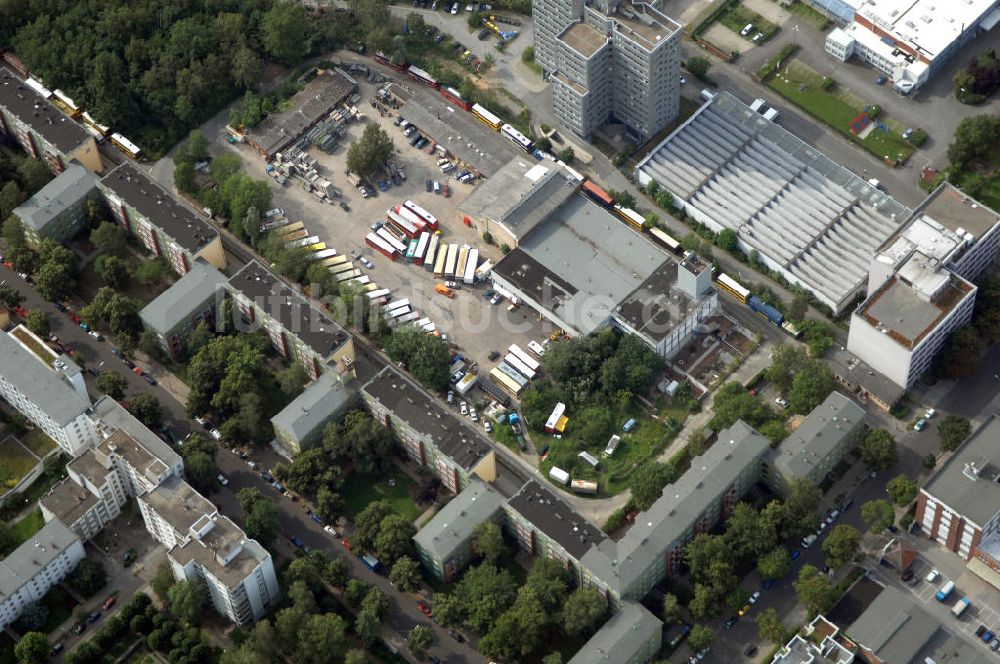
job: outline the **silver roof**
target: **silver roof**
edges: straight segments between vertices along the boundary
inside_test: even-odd
[[[852,434],[864,418],[864,410],[852,400],[835,390],[818,406],[809,413],[794,432],[785,439],[774,452],[774,466],[787,475],[795,477],[806,477],[815,466],[842,442],[845,437]]]
[[[965,518],[982,528],[996,515],[1000,507],[1000,447],[1000,416],[993,414],[964,442],[924,486],[922,490]]]
[[[455,551],[471,538],[476,525],[491,519],[502,509],[505,499],[487,484],[475,478],[471,478],[468,486],[450,501],[428,522],[421,528],[413,538],[418,547],[426,551],[443,562],[453,557]]]
[[[0,562],[0,602],[16,592],[75,542],[79,541],[79,537],[56,518],[46,524],[32,537],[23,543]]]
[[[101,426],[102,432],[105,436],[109,436],[116,431],[122,430],[143,447],[148,453],[168,466],[174,468],[179,472],[183,465],[180,455],[157,435],[137,419],[116,401],[105,395],[95,403],[94,408]]]
[[[662,623],[642,605],[635,602],[624,601],[619,609],[601,628],[595,635],[591,637],[569,662],[569,664],[631,664],[642,651],[646,643],[655,638],[662,628]]]
[[[143,308],[139,314],[144,326],[162,334],[168,333],[190,318],[208,301],[215,298],[228,282],[228,278],[215,268],[199,258],[192,265],[188,273],[169,287]]]
[[[14,209],[13,213],[27,226],[39,232],[59,214],[93,192],[96,188],[99,178],[75,161],[69,164],[65,170],[24,203]]]
[[[90,401],[82,396],[52,367],[42,362],[40,358],[24,348],[20,343],[8,334],[0,332],[0,374],[58,425],[64,426],[87,412],[91,405]]]
[[[292,436],[298,443],[312,434],[318,428],[342,412],[357,395],[357,385],[350,375],[340,374],[333,370],[328,370],[271,419],[273,427]]]

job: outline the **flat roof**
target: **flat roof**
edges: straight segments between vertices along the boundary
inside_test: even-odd
[[[615,307],[645,282],[670,257],[647,239],[635,232],[607,210],[597,205],[581,194],[569,198],[529,235],[520,241],[518,249],[507,254],[493,269],[542,306],[572,326],[579,335],[588,334],[602,326],[614,312]]]
[[[556,38],[588,59],[608,42],[607,37],[590,24],[578,21],[570,25]]]
[[[556,493],[532,479],[527,482],[508,502],[508,507],[521,515],[536,528],[565,549],[568,554],[579,560],[595,545],[607,540],[607,535],[578,513]]]
[[[41,572],[54,560],[75,542],[79,542],[78,536],[56,518],[47,523],[36,533],[18,547],[0,562],[0,599],[5,599],[14,594],[24,585]]]
[[[180,547],[176,547],[167,554],[181,565],[194,561],[230,588],[242,583],[260,564],[271,556],[254,540],[247,539],[244,532],[226,516],[215,513],[211,518],[212,528],[200,538],[193,537]]]
[[[208,301],[214,299],[228,280],[226,276],[203,260],[195,260],[187,273],[145,306],[139,313],[141,319],[145,326],[161,334],[165,334],[187,321]]]
[[[741,241],[780,267],[795,280],[837,308],[846,305],[868,277],[870,256],[911,215],[911,211],[782,127],[767,120],[727,92],[720,92],[670,135],[636,166],[642,183],[652,179],[717,225],[737,232]]]
[[[615,315],[625,321],[637,332],[657,343],[673,332],[699,304],[677,287],[679,265],[675,260],[668,258],[637,288],[623,300],[616,310]]]
[[[966,194],[949,182],[945,181],[940,184],[915,211],[915,216],[920,215],[926,216],[948,229],[956,232],[960,229],[978,239],[1000,223],[1000,214]]]
[[[912,349],[967,297],[972,296],[974,287],[956,275],[928,268],[932,275],[939,275],[942,281],[933,283],[935,288],[931,298],[920,288],[918,283],[908,282],[901,278],[901,274],[894,275],[860,305],[856,313],[864,322],[881,331],[906,348]],[[921,255],[915,255],[910,261],[922,259]]]
[[[38,232],[40,231],[57,216],[87,196],[95,189],[99,178],[74,160],[63,171],[23,204],[14,209],[13,213],[27,226]]]
[[[213,226],[185,205],[175,196],[156,183],[127,160],[112,170],[100,180],[100,184],[108,189],[164,233],[185,250],[191,253],[196,253],[203,247],[219,237],[218,233]]]
[[[653,8],[650,4],[630,4],[622,3],[612,16],[616,22],[616,30],[634,42],[648,51],[652,51],[665,41],[667,37],[682,29],[681,25],[669,17]]]
[[[362,391],[383,405],[416,431],[429,437],[438,449],[465,470],[471,470],[485,457],[493,452],[492,446],[481,437],[480,433],[441,408],[422,388],[390,366],[387,366],[362,387]]]
[[[55,106],[27,85],[6,67],[0,67],[0,105],[63,153],[67,154],[71,153],[88,140],[93,140],[84,128],[59,111]]]
[[[882,374],[875,371],[868,365],[846,350],[835,347],[831,354],[827,356],[828,362],[835,373],[852,385],[857,385],[881,401],[893,405],[905,394],[905,389]]]
[[[72,478],[67,477],[51,488],[49,492],[41,498],[40,505],[53,514],[60,521],[71,526],[91,509],[100,502],[99,498],[93,494],[89,490],[73,481]]]
[[[864,420],[865,412],[859,405],[841,393],[833,391],[822,403],[812,410],[792,433],[782,441],[775,451],[773,464],[785,473],[795,477],[805,478],[818,463],[841,444],[845,437],[852,434],[858,425]]]
[[[769,441],[740,419],[733,426],[720,432],[716,442],[701,456],[693,459],[690,469],[674,482],[664,487],[662,494],[649,509],[636,516],[634,523],[619,542],[608,540],[588,553],[581,562],[586,568],[620,594],[627,593],[638,579],[683,536],[702,515],[707,506],[719,500],[749,465],[758,461],[769,447]]]
[[[560,71],[553,74],[553,78],[557,79],[570,88],[579,95],[583,96],[589,93],[589,89],[580,83],[570,78],[565,74]]]
[[[106,480],[109,471],[102,461],[94,452],[93,447],[86,450],[83,454],[70,460],[67,464],[67,468],[84,477],[96,486],[100,487]]]
[[[1000,510],[1000,446],[996,445],[1000,438],[1000,416],[994,414],[989,416],[937,471],[921,490],[982,529]]]
[[[913,662],[917,654],[941,626],[940,621],[915,605],[908,594],[886,586],[861,615],[845,631],[848,637],[871,650],[884,662]]]
[[[99,427],[106,437],[111,437],[118,432],[124,432],[127,437],[139,445],[145,452],[159,460],[166,466],[173,468],[178,474],[183,466],[182,458],[175,450],[130,413],[115,400],[107,396],[104,396],[94,404],[94,409],[100,423]]]
[[[128,433],[123,430],[119,430],[101,442],[97,449],[105,455],[114,454],[118,455],[139,473],[145,476],[153,483],[166,472],[170,470],[170,466],[155,456]]]
[[[289,110],[268,116],[261,123],[247,131],[248,139],[266,153],[269,158],[297,139],[309,128],[338,106],[354,92],[357,86],[354,80],[338,69],[325,70],[310,82],[289,100]]]
[[[347,406],[357,394],[357,386],[352,376],[334,371],[326,371],[321,374],[318,379],[305,388],[293,401],[271,418],[274,428],[291,434],[298,442],[310,435],[320,426]]]
[[[663,626],[662,622],[642,605],[635,602],[624,601],[620,608],[583,646],[568,664],[632,664],[643,651],[647,643],[658,635]]]
[[[51,362],[44,362],[38,355],[28,350],[10,334],[0,333],[0,355],[3,359],[0,371],[6,380],[25,396],[27,400],[33,403],[58,425],[65,426],[88,411],[91,406],[90,401],[73,388],[56,367],[55,362],[64,362],[64,359],[56,359]]]
[[[342,328],[256,260],[252,260],[228,280],[230,287],[244,295],[269,316],[275,319],[287,330],[299,338],[321,357],[326,358],[350,340],[350,335]]]
[[[217,509],[211,502],[199,493],[185,481],[177,476],[173,476],[150,492],[138,497],[151,507],[179,533],[183,536],[187,536],[192,526],[201,519],[216,513]]]
[[[417,546],[429,552],[444,563],[454,556],[454,552],[472,537],[475,529],[479,524],[492,519],[503,507],[505,499],[488,484],[475,478],[470,481],[469,485],[437,512],[416,534],[413,538]]]
[[[960,2],[941,2],[937,0],[868,0],[856,10],[860,16],[874,23],[897,39],[913,48],[931,61],[995,6],[994,0],[964,0]]]

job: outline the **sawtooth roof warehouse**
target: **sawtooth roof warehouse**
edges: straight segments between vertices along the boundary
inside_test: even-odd
[[[721,92],[697,111],[637,165],[637,176],[643,187],[653,179],[672,194],[676,205],[715,233],[727,228],[736,231],[740,248],[747,253],[755,250],[767,266],[809,291],[839,315],[864,290],[871,256],[910,216],[912,211],[773,122],[765,119],[729,93]]]

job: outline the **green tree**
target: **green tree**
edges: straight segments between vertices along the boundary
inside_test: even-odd
[[[25,606],[18,618],[18,624],[21,629],[31,631],[40,630],[44,628],[49,615],[49,611],[46,605],[41,602],[31,602]]]
[[[151,583],[154,592],[159,599],[163,602],[167,601],[169,589],[174,585],[175,581],[169,562],[163,561],[157,568],[156,573]]]
[[[25,301],[25,297],[16,289],[10,286],[2,285],[0,288],[0,303],[10,309],[20,305]]]
[[[777,611],[772,607],[759,612],[755,618],[759,631],[760,638],[765,639],[777,645],[782,645],[786,643],[787,637],[787,630],[778,616]]]
[[[142,262],[135,271],[135,277],[140,284],[148,285],[164,281],[170,276],[171,270],[166,261],[161,258],[155,258]]]
[[[473,547],[477,554],[481,556],[484,561],[490,564],[496,564],[507,551],[503,536],[498,525],[492,521],[486,521],[477,525],[474,530]]]
[[[968,419],[955,415],[945,415],[938,426],[938,432],[942,451],[948,452],[953,451],[967,439],[971,433],[971,424]]]
[[[575,153],[572,147],[567,147],[558,153],[558,160],[566,164],[571,164],[575,158]]]
[[[769,580],[777,579],[782,577],[787,574],[791,567],[791,559],[787,549],[783,547],[777,547],[760,557],[758,561],[757,568],[762,578]]]
[[[47,315],[44,311],[37,309],[29,310],[26,320],[27,327],[33,332],[43,338],[47,338],[50,333],[49,321]]]
[[[407,556],[402,556],[392,566],[389,576],[390,583],[403,592],[414,592],[419,588],[420,580],[420,565],[413,559]]]
[[[782,508],[783,515],[782,534],[784,538],[796,538],[804,536],[812,531],[816,523],[816,509],[823,494],[816,485],[803,478],[796,478],[791,483]]]
[[[839,567],[853,559],[860,545],[861,535],[857,529],[848,524],[840,524],[835,526],[823,542],[822,547],[828,565],[833,568]]]
[[[311,48],[311,31],[308,17],[301,6],[289,0],[283,0],[274,3],[269,11],[265,13],[261,24],[263,35],[263,43],[267,53],[280,62],[287,65],[294,65],[301,61]]]
[[[371,587],[367,593],[361,603],[361,612],[369,611],[375,615],[381,620],[387,613],[390,606],[388,598],[382,590],[376,587]]]
[[[469,568],[456,588],[455,594],[461,605],[461,614],[466,624],[478,633],[487,633],[498,617],[512,605],[516,596],[516,585],[508,570],[499,570],[492,565],[480,564],[480,565]],[[435,612],[440,608],[436,605]]]
[[[101,255],[95,260],[94,267],[95,271],[105,285],[109,287],[117,289],[123,287],[129,278],[129,274],[127,264],[122,259],[112,255]]]
[[[91,242],[102,255],[106,255],[118,257],[123,257],[127,252],[127,236],[123,228],[116,224],[106,221],[102,221],[90,234],[89,238]]]
[[[96,385],[99,390],[113,399],[118,400],[122,399],[124,395],[124,391],[128,384],[126,379],[122,375],[112,370],[101,373],[96,380]]]
[[[259,501],[245,519],[244,529],[248,537],[256,540],[265,546],[270,545],[277,536],[278,528],[278,511],[276,505],[269,501]]]
[[[106,585],[107,581],[107,575],[105,569],[100,563],[88,558],[85,558],[79,562],[69,576],[69,583],[74,588],[82,595],[88,598],[94,595]]]
[[[787,310],[787,316],[793,322],[798,323],[806,319],[809,303],[809,295],[806,291],[800,290],[794,290],[794,296]]]
[[[893,507],[889,501],[882,499],[876,499],[864,503],[861,508],[861,513],[863,521],[868,525],[870,532],[879,533],[883,531],[893,524],[895,516]]]
[[[739,502],[734,507],[726,521],[725,539],[737,557],[746,559],[755,558],[774,548],[778,541],[777,528],[779,524],[765,519],[750,505],[744,502]]]
[[[887,469],[896,463],[898,456],[896,441],[886,429],[873,429],[866,434],[858,444],[857,450],[860,457],[872,470],[879,471]]]
[[[904,507],[915,499],[917,494],[917,488],[914,482],[905,474],[899,474],[888,482],[886,486],[887,491],[895,503],[900,507]]]
[[[563,611],[563,626],[567,634],[573,636],[588,633],[595,628],[598,623],[604,616],[607,610],[607,603],[603,596],[594,588],[579,588],[567,597]]]
[[[732,426],[737,420],[741,419],[751,426],[756,427],[773,418],[773,412],[756,397],[748,392],[739,382],[731,381],[721,386],[716,393],[713,406],[715,413],[710,425],[713,429],[718,430]]]
[[[464,607],[460,599],[453,594],[437,593],[434,597],[434,613],[433,618],[436,623],[446,626],[460,624],[464,618]]]
[[[50,645],[47,636],[40,632],[33,631],[22,635],[20,639],[15,646],[14,653],[18,660],[24,664],[43,664],[49,661],[49,653]]]
[[[351,607],[360,608],[361,604],[369,591],[369,585],[358,579],[350,579],[347,584],[345,592],[345,597]]]
[[[791,389],[788,394],[789,406],[795,413],[808,414],[823,402],[836,387],[836,381],[831,370],[824,364],[815,362],[808,371],[797,372],[793,380]]]
[[[369,661],[363,650],[355,648],[348,651],[345,655],[344,664],[369,664]]]
[[[450,359],[447,344],[437,337],[426,334],[413,326],[401,326],[393,331],[385,346],[386,352],[394,362],[400,362],[422,383],[428,388],[434,390],[443,390],[448,384],[449,373],[448,368]]]
[[[361,611],[357,616],[355,623],[355,632],[364,644],[369,647],[373,646],[380,638],[380,623],[378,617],[369,611]]]
[[[724,229],[716,235],[716,244],[722,249],[729,252],[737,251],[738,247],[738,237],[735,231],[731,229]]]
[[[186,625],[198,625],[202,615],[207,607],[206,589],[201,581],[179,581],[172,586],[167,593],[169,609],[172,615]]]
[[[708,58],[700,56],[694,56],[689,58],[685,61],[684,66],[690,73],[703,82],[711,83],[713,82],[708,73],[711,66],[711,62]]]
[[[366,125],[361,137],[349,147],[347,155],[347,166],[354,173],[363,178],[369,178],[375,175],[388,161],[392,154],[394,147],[392,139],[379,125],[373,123]]]
[[[960,379],[974,374],[979,369],[982,350],[982,341],[975,327],[969,325],[956,329],[947,339],[941,352],[936,360],[937,364],[944,376],[954,379]]]
[[[0,190],[0,219],[7,219],[16,208],[27,199],[27,195],[14,180],[5,183]]]
[[[342,653],[349,644],[347,636],[347,624],[342,617],[334,613],[325,613],[309,616],[298,632],[298,639],[295,645],[295,663],[300,664],[325,664],[330,661],[331,653]]]
[[[162,420],[162,407],[158,400],[150,393],[140,393],[131,398],[129,402],[128,411],[135,417],[148,427],[153,428],[158,428]]]
[[[798,600],[804,605],[811,616],[827,611],[837,599],[835,590],[831,585],[826,575],[821,574],[817,568],[806,563],[800,570],[798,579],[793,583]]]
[[[663,620],[667,623],[674,623],[681,619],[682,614],[680,604],[676,595],[672,593],[665,593],[663,601]]]
[[[35,286],[40,295],[50,301],[62,301],[71,294],[76,284],[76,270],[74,265],[53,261],[45,261],[38,269]]]
[[[559,651],[553,651],[542,658],[542,664],[564,664],[563,657]]]
[[[301,363],[293,360],[287,367],[275,372],[275,378],[281,390],[286,394],[292,396],[299,394],[306,383],[310,379],[305,369]]]
[[[632,493],[632,498],[636,506],[640,510],[648,509],[660,496],[664,488],[667,484],[676,480],[677,476],[675,466],[656,462],[641,464],[631,473],[629,480],[629,487]]]
[[[413,655],[419,659],[423,658],[428,648],[433,644],[433,632],[427,627],[423,625],[417,625],[409,631],[407,638],[408,644]]]
[[[714,635],[710,628],[696,623],[691,629],[688,636],[688,641],[689,645],[694,652],[699,652],[710,647],[714,640]]]

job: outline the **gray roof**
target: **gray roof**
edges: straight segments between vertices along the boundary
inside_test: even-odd
[[[828,358],[828,363],[835,374],[853,386],[858,386],[883,402],[893,405],[905,394],[905,389],[882,374],[875,371],[868,365],[847,351],[842,349],[838,346]]]
[[[241,583],[265,560],[271,557],[255,540],[247,539],[245,533],[232,521],[224,515],[216,514],[200,523],[199,527],[206,526],[211,521],[211,529],[199,539],[192,538],[181,546],[173,548],[168,555],[182,565],[194,561],[222,582],[229,588],[233,588]]]
[[[641,604],[625,600],[618,611],[607,621],[595,635],[591,637],[569,662],[569,664],[631,664],[636,656],[642,653],[646,643],[656,638],[664,625]]]
[[[819,460],[824,458],[840,445],[846,436],[853,435],[864,418],[864,410],[852,400],[838,392],[834,391],[802,421],[798,428],[783,441],[775,451],[773,465],[786,475],[803,478],[808,476]]]
[[[940,626],[940,621],[915,605],[909,595],[887,586],[882,591],[854,623],[846,629],[846,636],[873,651],[881,661],[901,664],[916,661],[917,654],[933,636]]]
[[[968,297],[974,297],[973,286],[956,275],[938,268],[931,262],[925,263],[921,255],[913,255],[906,264],[914,267],[914,273],[931,277],[939,276],[941,285],[933,294],[933,299],[928,299],[929,294],[920,283],[904,281],[900,275],[892,276],[866,299],[856,310],[856,315],[869,325],[885,332],[897,343],[908,349],[912,349],[941,324],[944,319]]]
[[[742,241],[784,269],[793,278],[829,302],[842,306],[867,280],[870,256],[910,215],[911,211],[778,125],[770,122],[728,93],[721,92],[666,139],[636,168],[721,226],[736,231]]]
[[[199,259],[192,264],[188,273],[155,298],[140,311],[140,317],[145,327],[162,334],[168,333],[200,311],[205,303],[218,295],[222,286],[227,283],[227,277],[206,262]]]
[[[933,497],[953,511],[982,528],[995,516],[1000,506],[1000,485],[996,480],[1000,475],[1000,429],[1000,416],[993,414],[965,441],[922,488],[923,492]]]
[[[567,174],[563,167],[551,161],[539,162],[523,154],[514,158],[493,175],[478,185],[460,207],[461,211],[473,218],[484,219],[501,224],[520,241],[553,212],[566,202],[578,188],[578,182]]]
[[[413,538],[417,545],[441,561],[446,561],[454,556],[454,552],[470,539],[477,525],[493,518],[501,510],[505,500],[501,495],[487,484],[477,479],[472,479],[468,486],[436,513],[433,518],[422,527]]]
[[[607,541],[607,535],[578,513],[558,495],[535,480],[529,480],[508,503],[509,508],[521,515],[536,528],[565,549],[568,554],[581,561],[585,554],[596,544]]]
[[[308,437],[321,426],[344,411],[357,394],[357,386],[350,375],[340,374],[332,370],[324,373],[270,420],[276,430],[280,430],[290,435],[299,443]]]
[[[110,436],[117,431],[123,431],[143,448],[147,452],[167,466],[175,468],[178,473],[183,467],[183,461],[179,454],[169,445],[137,419],[116,401],[108,396],[104,396],[95,403],[94,410],[100,422],[104,435]],[[140,470],[145,469],[137,465]]]
[[[75,542],[79,542],[78,536],[56,518],[47,523],[32,537],[23,543],[0,562],[0,600],[5,599],[18,591],[22,586],[33,578]]]
[[[79,519],[100,502],[100,499],[83,486],[78,484],[68,477],[58,483],[46,494],[39,500],[39,505],[53,514],[59,521],[72,527]],[[88,450],[86,455],[92,455],[92,451]]]
[[[66,168],[62,173],[48,183],[26,202],[14,209],[13,213],[27,226],[39,232],[58,215],[92,193],[95,189],[99,178],[74,160]]]
[[[661,250],[610,213],[582,195],[572,197],[525,238],[520,241],[518,249],[508,254],[492,269],[544,307],[572,326],[578,334],[588,334],[603,325],[614,311],[614,307],[634,291],[667,260],[672,260]]]
[[[672,259],[668,259],[659,265],[653,273],[634,291],[625,298],[616,309],[615,316],[641,335],[656,344],[674,331],[700,303],[677,287],[679,263]]]
[[[89,410],[91,403],[72,387],[52,365],[44,362],[33,353],[27,350],[9,334],[0,333],[0,374],[58,425],[64,426]]]
[[[216,507],[183,479],[173,476],[150,492],[139,496],[138,499],[144,501],[181,536],[186,537],[193,526],[201,520],[208,518],[217,513]]]
[[[733,426],[719,433],[717,441],[703,455],[692,460],[691,468],[675,482],[665,487],[660,498],[647,510],[636,517],[634,524],[620,541],[608,540],[585,555],[580,563],[619,594],[628,594],[633,583],[662,556],[675,542],[681,538],[704,513],[707,506],[719,500],[749,464],[756,463],[769,447],[769,441],[742,421],[737,421]]]
[[[62,113],[53,105],[27,85],[6,67],[1,67],[0,72],[0,105],[65,154],[71,153],[88,140],[93,140],[82,126]]]
[[[979,239],[1000,222],[1000,214],[969,196],[950,183],[945,181],[927,197],[914,212],[914,218],[925,216],[953,231],[961,229]]]
[[[101,179],[100,184],[111,191],[185,250],[191,253],[195,253],[218,237],[218,232],[211,224],[184,204],[174,195],[163,188],[130,162],[123,162]]]

